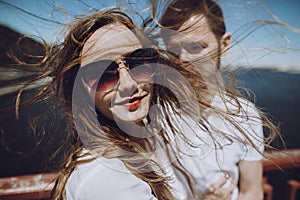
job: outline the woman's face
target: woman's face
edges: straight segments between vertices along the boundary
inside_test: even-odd
[[[130,61],[130,57],[137,52],[141,51],[142,46],[137,38],[126,26],[119,24],[111,24],[103,27],[94,32],[86,42],[82,51],[81,70],[84,70],[88,72],[87,78],[84,82],[85,87],[88,89],[91,98],[95,100],[95,104],[97,108],[103,115],[112,120],[117,121],[138,123],[148,115],[152,95],[153,85],[153,77],[152,65],[143,61],[143,60],[133,66]]]

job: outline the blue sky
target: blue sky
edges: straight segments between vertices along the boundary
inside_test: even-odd
[[[233,34],[233,42],[237,43],[226,57],[224,63],[234,65],[277,67],[283,70],[300,71],[300,11],[300,0],[288,0],[284,1],[278,0],[224,0],[219,2],[224,12],[226,20],[227,30]],[[94,0],[88,0],[84,1],[76,0],[72,1],[54,0],[7,0],[5,1],[39,17],[47,19],[47,21],[37,18],[4,3],[0,0],[0,23],[5,24],[22,33],[29,34],[38,35],[48,41],[54,41],[60,30],[58,24],[50,22],[53,20],[64,23],[72,20],[72,17],[77,14],[85,14],[89,12],[90,6],[98,9],[109,6],[113,6],[116,1]],[[274,21],[279,19],[283,22],[293,27],[289,29],[276,25],[272,25],[258,26],[259,28],[251,30],[254,26],[251,22],[259,20],[270,20]],[[146,7],[145,0],[131,0],[131,2],[136,2],[137,9],[133,6],[137,10],[142,10]],[[245,40],[240,39],[251,31],[251,33]],[[298,31],[298,33],[293,32],[293,28]]]
[[[220,1],[224,12],[227,28],[233,35],[233,39],[240,40],[238,39],[245,35],[243,32],[248,33],[245,29],[249,30],[252,25],[244,25],[259,20],[269,20],[274,21],[278,20],[291,26],[288,28],[277,25],[265,25],[255,30],[244,40],[240,44],[233,47],[232,52],[227,56],[234,58],[228,60],[243,63],[248,64],[251,66],[277,67],[283,70],[300,71],[300,11],[300,0],[285,0],[287,1],[275,0],[248,1],[234,0],[227,1]],[[242,56],[246,54],[248,56]]]

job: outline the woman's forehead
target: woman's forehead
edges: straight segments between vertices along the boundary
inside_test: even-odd
[[[136,49],[141,48],[142,45],[134,33],[125,26],[120,24],[112,24],[103,27],[94,32],[86,42],[84,45],[81,56],[82,56],[81,66],[83,66],[92,62],[99,60],[113,60],[118,58],[124,54],[134,51]]]

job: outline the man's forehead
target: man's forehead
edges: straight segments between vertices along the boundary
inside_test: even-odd
[[[173,43],[177,44],[182,43],[190,43],[197,42],[203,40],[205,35],[206,35],[206,33],[200,34],[195,34],[195,32],[191,33],[179,33],[171,36],[168,41],[169,44]]]
[[[169,42],[176,42],[174,43],[183,42],[195,42],[205,38],[206,37],[211,34],[213,34],[211,31],[210,27],[205,16],[203,15],[196,15],[191,17],[185,22],[182,25],[178,30],[176,34],[172,34],[172,36],[170,36]]]
[[[179,27],[178,31],[184,34],[187,34],[195,32],[205,32],[210,31],[210,27],[208,23],[207,19],[204,14],[203,16],[202,14],[200,15],[196,15],[192,16]]]

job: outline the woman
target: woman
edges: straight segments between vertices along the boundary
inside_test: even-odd
[[[176,150],[180,142],[188,144],[188,139],[180,132],[180,113],[189,113],[189,117],[197,116],[199,109],[194,107],[199,105],[193,91],[203,91],[203,85],[200,89],[201,76],[186,71],[174,62],[168,62],[167,53],[153,48],[151,42],[139,32],[128,17],[120,12],[109,11],[98,13],[76,21],[60,50],[49,60],[49,66],[58,66],[51,74],[54,78],[59,94],[63,94],[71,126],[69,139],[70,145],[65,153],[66,157],[55,190],[54,196],[57,200],[61,198],[72,199],[183,199],[187,198],[182,185],[174,175],[174,171],[170,164],[180,150]],[[176,167],[183,177],[188,177],[188,173],[178,163]],[[197,85],[188,84],[192,76],[199,78]],[[185,91],[180,87],[187,84]],[[161,165],[162,160],[168,161]]]
[[[139,31],[128,17],[120,12],[111,11],[97,13],[75,21],[71,26],[71,30],[62,45],[53,49],[53,55],[49,56],[47,62],[48,70],[41,78],[50,75],[53,79],[34,99],[44,98],[49,89],[53,89],[59,97],[63,96],[66,114],[66,118],[69,123],[69,135],[65,145],[62,149],[65,156],[53,195],[54,199],[199,199],[212,199],[216,191],[205,194],[200,193],[199,184],[194,186],[195,178],[187,169],[186,163],[179,162],[181,156],[185,162],[194,157],[200,158],[208,154],[219,141],[212,133],[216,127],[207,116],[222,116],[230,125],[235,127],[239,135],[219,135],[225,137],[227,142],[236,142],[256,148],[251,139],[242,137],[246,131],[241,122],[248,117],[242,109],[236,110],[239,100],[235,101],[230,111],[210,104],[207,97],[209,93],[207,85],[190,63],[182,62],[168,52],[156,49],[152,42]],[[226,190],[226,194],[219,198],[229,199],[235,184],[229,182]],[[228,180],[222,177],[213,187],[223,186]],[[249,116],[259,125],[259,116]],[[222,104],[227,101],[220,95]],[[226,178],[228,174],[221,170]]]

